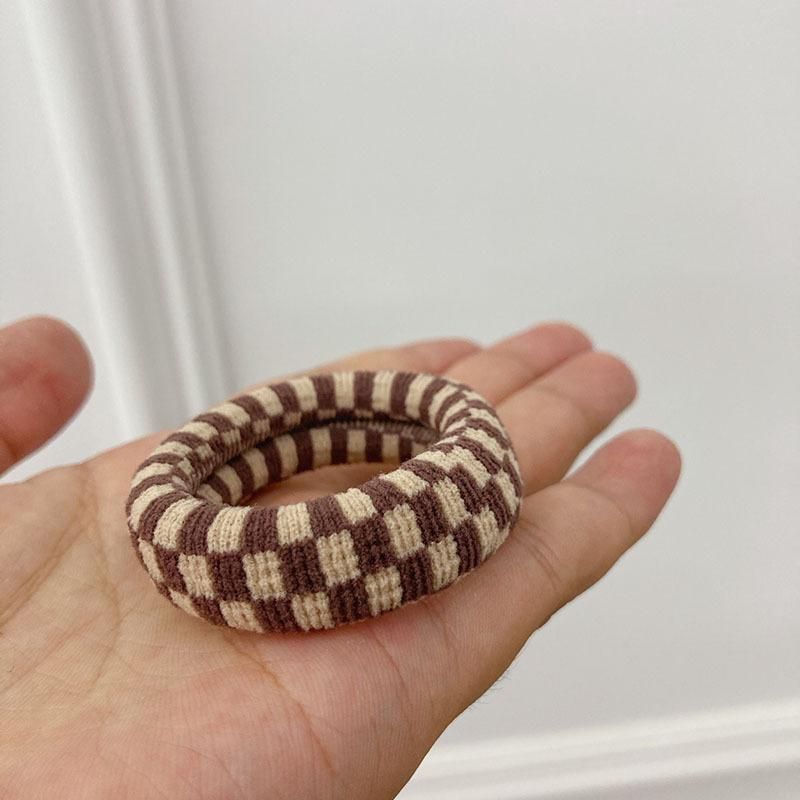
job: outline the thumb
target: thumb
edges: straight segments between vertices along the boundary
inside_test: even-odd
[[[92,378],[91,359],[78,334],[63,322],[47,317],[31,317],[0,328],[0,474],[45,443],[60,430],[78,409],[88,394]]]

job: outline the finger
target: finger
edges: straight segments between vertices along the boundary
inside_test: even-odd
[[[381,348],[349,355],[342,358],[295,374],[295,375],[334,371],[365,370],[393,370],[441,374],[457,361],[479,351],[481,346],[470,340],[461,338],[442,338],[415,342],[395,347]],[[263,381],[245,388],[246,392],[264,385]],[[270,381],[281,380],[274,376]]]
[[[626,364],[612,355],[598,352],[585,352],[575,356],[515,393],[498,406],[498,413],[506,426],[515,448],[527,495],[561,479],[582,450],[632,402],[636,394],[635,378]]]
[[[495,399],[506,396],[576,354],[591,348],[589,339],[575,327],[561,323],[545,323],[502,340],[484,350],[475,349],[459,358],[446,369],[447,376],[477,388],[486,395]],[[303,473],[269,489],[268,497],[272,504],[287,503],[319,496],[361,483],[383,469],[380,464],[337,466],[335,470],[318,470],[312,473]],[[257,503],[266,498],[264,493],[250,501]],[[384,358],[379,354],[371,354],[371,358]]]
[[[570,600],[604,575],[617,559],[649,529],[674,488],[680,472],[680,455],[674,444],[660,433],[645,429],[627,432],[609,442],[569,478],[530,497],[525,503],[519,530],[512,539],[528,551],[543,577],[554,610]]]
[[[457,361],[481,350],[480,346],[471,340],[460,338],[445,338],[419,341],[396,347],[378,349],[354,354],[315,368],[310,372],[341,370],[380,370],[384,369],[441,374]]]
[[[486,573],[479,575],[482,586],[473,586],[468,609],[456,608],[455,598],[451,599],[453,613],[460,615],[464,632],[469,629],[468,614],[480,615],[479,596],[485,603],[481,627],[485,635],[480,647],[487,666],[482,680],[469,687],[473,692],[482,691],[502,673],[534,630],[542,626],[556,611],[601,578],[630,546],[649,530],[675,487],[680,471],[680,453],[671,441],[655,431],[639,430],[625,433],[604,446],[570,478],[526,499],[522,517],[508,540],[486,564]],[[469,640],[462,640],[463,647],[476,640],[474,629]]]
[[[586,500],[586,520],[591,513],[592,501],[608,520],[601,529],[604,534],[602,547],[596,552],[590,552],[594,546],[592,530],[584,530],[582,539],[577,540],[573,556],[584,565],[576,573],[574,583],[565,585],[568,600],[601,578],[621,555],[649,529],[676,485],[681,470],[681,455],[674,443],[658,432],[648,429],[638,429],[616,437],[564,482],[565,490],[576,496],[582,494]],[[534,503],[529,512],[534,520],[539,510],[543,515],[553,498],[544,495],[539,500],[540,506]]]
[[[494,400],[506,396],[575,354],[591,348],[590,340],[578,329],[564,323],[544,323],[504,339],[485,349],[474,348],[457,358],[443,370],[441,352],[437,353],[437,371],[444,371],[449,378],[466,383]],[[319,496],[361,483],[383,469],[380,464],[337,466],[335,470],[320,470],[295,476],[250,500],[257,504],[268,497],[271,504],[287,503]],[[419,347],[428,348],[431,343],[401,348],[401,357],[408,361],[418,357]],[[387,351],[376,351],[366,355],[379,369],[386,363]],[[446,356],[451,358],[455,352],[450,342],[435,342],[436,349],[440,351],[443,343],[447,345]],[[364,354],[338,363],[355,363],[356,368],[364,362]],[[389,358],[397,361],[397,354],[389,354]],[[425,360],[433,361],[430,354],[425,354]]]
[[[680,470],[680,455],[672,442],[655,431],[637,430],[621,435],[599,450],[573,477],[526,499],[520,523],[494,556],[462,582],[429,599],[438,626],[445,625],[449,650],[448,669],[456,669],[460,689],[451,712],[456,713],[483,692],[506,668],[530,635],[559,609],[599,579],[653,524],[675,486]]]
[[[591,349],[591,342],[583,332],[573,326],[562,323],[544,323],[502,340],[484,350],[476,351],[457,361],[447,370],[447,376],[473,388],[492,403],[497,403],[528,384],[559,364],[577,354]]]
[[[63,322],[48,317],[35,317],[16,322],[0,330],[0,473],[4,471],[50,439],[77,411],[89,391],[92,375],[91,360],[78,334]]]

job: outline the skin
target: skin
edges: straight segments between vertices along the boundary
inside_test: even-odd
[[[584,333],[566,324],[543,324],[484,348],[465,340],[443,339],[353,355],[325,368],[403,369],[440,373],[472,385],[495,405],[515,444],[527,490],[521,520],[501,549],[476,571],[445,591],[375,620],[309,635],[259,635],[213,627],[172,607],[154,589],[130,546],[123,509],[131,475],[164,434],[129,443],[79,464],[51,470],[21,483],[0,485],[0,796],[6,798],[36,797],[225,800],[260,798],[394,798],[445,727],[498,679],[534,631],[563,606],[599,579],[650,527],[676,484],[681,461],[674,444],[657,432],[635,429],[616,437],[566,478],[575,457],[635,399],[635,381],[628,367],[616,357],[595,351]],[[91,361],[75,332],[56,320],[34,317],[0,330],[0,472],[46,442],[76,411],[90,388]],[[292,502],[354,486],[376,472],[374,466],[354,465],[303,474],[272,488],[255,502]]]

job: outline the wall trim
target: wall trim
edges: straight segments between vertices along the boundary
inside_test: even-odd
[[[230,392],[222,324],[213,302],[211,276],[194,187],[165,0],[121,0],[112,4],[90,0],[72,3],[40,0],[22,4],[38,79],[82,259],[84,281],[95,312],[100,349],[114,389],[123,428],[129,437],[182,420]]]
[[[713,777],[728,774],[758,773],[779,768],[795,768],[800,781],[800,698],[778,703],[726,708],[711,712],[638,721],[627,724],[568,731],[540,737],[510,737],[465,744],[435,746],[401,796],[401,800],[531,800],[580,796],[593,797],[603,792],[626,798],[643,796],[641,790],[676,781],[699,783]]]

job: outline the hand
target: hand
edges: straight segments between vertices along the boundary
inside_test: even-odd
[[[445,727],[499,678],[531,634],[563,606],[600,578],[651,525],[677,481],[680,461],[675,447],[659,433],[639,429],[615,438],[568,478],[564,477],[577,455],[633,400],[636,384],[628,368],[614,357],[594,351],[583,334],[566,325],[548,323],[484,349],[464,340],[430,341],[353,356],[326,368],[398,369],[442,373],[471,385],[494,404],[513,438],[527,490],[520,522],[501,549],[476,571],[449,589],[375,620],[315,634],[259,635],[213,627],[174,608],[156,592],[130,546],[123,508],[131,475],[162,435],[127,444],[81,464],[48,471],[22,483],[0,486],[0,793],[3,798],[168,798],[175,800],[390,798],[398,792]],[[44,442],[72,415],[89,388],[90,361],[73,332],[54,320],[33,319],[0,330],[0,472]],[[290,502],[332,492],[363,481],[377,471],[375,465],[351,465],[302,474],[272,488],[255,502]]]

